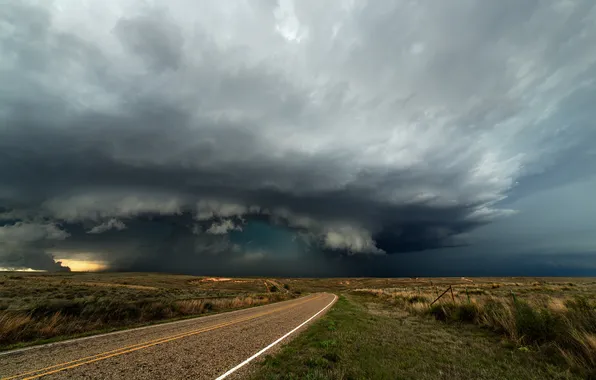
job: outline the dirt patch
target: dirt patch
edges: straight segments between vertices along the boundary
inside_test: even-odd
[[[230,281],[233,279],[229,278],[213,277],[209,278],[205,278],[198,281],[201,282],[221,282]]]
[[[143,290],[158,290],[159,288],[151,286],[137,285],[125,284],[113,283],[91,282],[73,282],[70,284],[75,285],[95,286],[106,287],[117,287],[134,289]]]

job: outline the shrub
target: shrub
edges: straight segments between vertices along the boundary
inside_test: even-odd
[[[464,303],[466,304],[461,304],[456,307],[452,318],[457,321],[466,322],[473,322],[477,320],[479,315],[479,309],[476,304],[468,303]]]
[[[453,321],[471,323],[477,321],[480,315],[480,308],[475,304],[470,303],[460,304],[455,304],[453,303],[439,304],[438,303],[431,306],[428,312],[435,317],[435,319],[442,321]]]
[[[561,317],[552,313],[546,309],[535,310],[532,306],[524,302],[518,301],[515,305],[515,321],[517,332],[522,339],[532,342],[543,343],[555,340],[559,334],[563,329]]]
[[[435,317],[435,319],[442,321],[448,321],[454,313],[457,306],[454,304],[442,304],[436,303],[429,308],[429,313]]]

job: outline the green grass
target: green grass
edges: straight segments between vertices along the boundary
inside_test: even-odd
[[[274,356],[267,356],[252,379],[446,379],[570,379],[579,378],[564,369],[541,361],[538,353],[529,348],[519,349],[514,346],[502,343],[497,335],[487,332],[473,325],[449,325],[427,318],[399,313],[373,297],[344,295],[325,316],[316,322]]]

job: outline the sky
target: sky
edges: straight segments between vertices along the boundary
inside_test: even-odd
[[[590,0],[414,1],[299,1],[103,0],[6,0],[0,12],[0,268],[55,271],[76,270],[148,271],[213,275],[350,276],[596,275],[596,4]]]

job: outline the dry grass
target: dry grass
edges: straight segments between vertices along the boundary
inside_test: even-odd
[[[6,311],[0,312],[0,344],[5,346],[20,342],[25,342],[65,335],[74,335],[101,329],[142,323],[166,319],[198,315],[205,313],[229,310],[265,304],[283,299],[283,296],[251,296],[243,297],[176,300],[113,302],[107,303],[91,300],[82,304],[76,304],[44,305],[32,310],[24,311]]]
[[[242,283],[231,281],[205,281],[200,277],[148,274],[28,274],[5,273],[0,275],[0,349],[22,344],[55,338],[87,334],[92,332],[125,327],[174,318],[186,317],[265,304],[293,297],[293,292],[271,292],[263,288],[263,279],[244,279]]]
[[[414,315],[431,315],[438,320],[446,322],[471,323],[487,328],[500,334],[519,347],[531,347],[543,353],[544,357],[556,364],[564,363],[582,376],[596,376],[596,303],[594,296],[596,289],[593,284],[586,281],[570,284],[567,279],[566,283],[539,281],[514,282],[452,285],[453,293],[449,291],[435,303],[430,305],[447,287],[427,286],[385,288],[381,289],[370,288],[356,289],[354,293],[374,295],[394,307],[405,310]]]
[[[595,375],[596,320],[594,305],[596,282],[592,279],[540,278],[350,278],[312,279],[286,278],[235,278],[224,281],[213,281],[213,277],[163,275],[148,273],[82,273],[44,274],[0,273],[0,349],[19,342],[33,342],[48,338],[69,336],[112,328],[120,328],[161,320],[253,306],[288,298],[304,293],[326,291],[341,293],[363,294],[362,299],[374,299],[377,305],[374,310],[387,326],[401,326],[397,316],[409,315],[408,320],[421,320],[429,331],[437,325],[456,331],[465,323],[471,328],[477,325],[502,335],[513,346],[540,352],[552,363],[572,368],[583,376]],[[363,318],[357,329],[368,326],[375,331],[375,337],[383,339],[383,326],[369,326],[367,317]],[[453,286],[453,299],[450,291],[430,309],[429,304],[448,286]],[[389,341],[383,349],[398,353],[399,348]],[[426,348],[421,350],[420,365],[429,359]],[[449,323],[441,324],[422,317],[429,315]],[[410,343],[416,343],[419,335],[413,330]],[[410,331],[406,329],[395,335],[400,336]],[[371,359],[378,353],[371,349]],[[371,341],[371,347],[378,343]]]
[[[279,353],[265,357],[250,378],[255,380],[336,379],[399,379],[408,380],[463,379],[486,380],[516,379],[533,380],[559,379],[573,380],[582,378],[560,367],[555,367],[543,361],[538,352],[519,350],[500,343],[499,337],[474,325],[445,324],[391,307],[380,298],[366,295],[349,294],[340,297],[338,301],[326,315],[312,324],[308,329],[283,347]]]
[[[82,282],[80,283],[73,283],[73,285],[93,286],[114,287],[121,287],[133,289],[148,290],[158,290],[159,288],[153,286],[137,285],[131,285],[114,283],[92,282]]]
[[[549,310],[550,310],[555,313],[564,313],[568,310],[563,299],[559,298],[551,298],[553,299],[549,300],[548,305]]]

